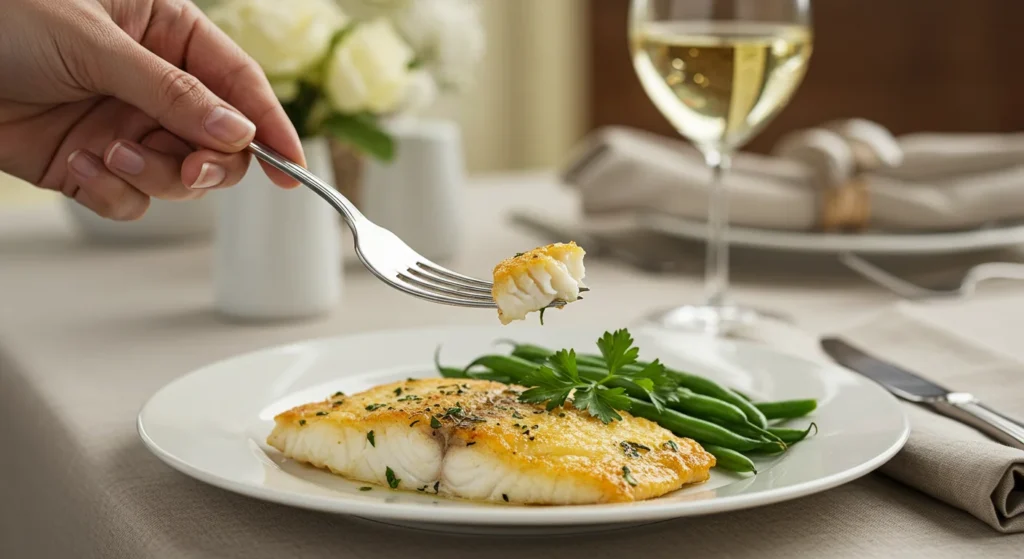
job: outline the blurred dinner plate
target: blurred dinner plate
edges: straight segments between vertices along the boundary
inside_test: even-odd
[[[573,506],[515,506],[477,503],[376,487],[371,491],[358,491],[367,483],[356,482],[289,460],[265,443],[276,414],[299,404],[321,399],[338,390],[352,394],[379,384],[411,377],[436,376],[431,360],[436,347],[442,344],[444,363],[463,363],[495,349],[495,340],[512,337],[525,342],[590,350],[601,331],[588,329],[523,328],[444,328],[382,332],[308,341],[254,352],[211,364],[171,382],[147,402],[138,417],[138,430],[146,446],[168,465],[192,477],[224,489],[266,501],[428,530],[468,533],[574,533],[756,507],[821,492],[859,477],[882,465],[904,445],[910,428],[898,402],[878,385],[836,366],[812,363],[760,345],[654,330],[635,329],[633,334],[644,358],[658,357],[670,365],[711,377],[759,399],[772,400],[812,397],[820,400],[815,414],[794,424],[816,423],[820,431],[780,456],[757,458],[758,475],[741,475],[713,469],[710,480],[652,500],[631,503]]]
[[[809,231],[789,231],[730,226],[728,234],[730,244],[734,246],[782,251],[838,254],[848,252],[863,254],[924,255],[975,252],[1013,247],[1024,244],[1024,224],[1014,224],[960,231],[917,233],[892,233],[878,232],[850,233],[825,233]],[[653,212],[638,215],[635,220],[636,227],[670,236],[691,240],[705,240],[707,233],[706,223],[670,215]]]

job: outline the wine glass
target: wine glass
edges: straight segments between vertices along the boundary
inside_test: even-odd
[[[706,256],[706,302],[698,305],[687,305],[658,313],[653,319],[661,326],[723,334],[756,321],[763,313],[733,304],[729,298],[728,225],[728,205],[722,177],[728,170],[733,153],[753,137],[787,104],[803,78],[812,50],[810,0],[632,0],[630,15],[630,44],[634,66],[647,95],[670,123],[702,153],[711,175]]]

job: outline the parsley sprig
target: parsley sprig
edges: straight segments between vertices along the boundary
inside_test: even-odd
[[[623,419],[616,411],[628,411],[632,404],[622,384],[627,383],[634,385],[644,391],[659,410],[663,408],[667,395],[675,391],[676,387],[659,362],[655,361],[640,369],[631,366],[637,363],[640,351],[633,344],[633,339],[627,330],[623,329],[613,333],[607,332],[596,342],[607,369],[607,375],[598,381],[581,378],[578,371],[577,356],[574,349],[557,351],[544,365],[531,372],[523,379],[523,383],[532,387],[520,395],[519,400],[526,403],[545,403],[548,411],[564,405],[571,395],[573,407],[588,412],[605,423]]]

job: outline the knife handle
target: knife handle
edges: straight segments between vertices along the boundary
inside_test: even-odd
[[[931,402],[932,407],[940,413],[977,429],[1002,444],[1024,450],[1024,426],[982,405],[977,399],[970,395],[961,393],[951,393],[943,400]]]

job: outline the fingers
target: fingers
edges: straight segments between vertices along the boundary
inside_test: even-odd
[[[283,155],[300,164],[305,165],[305,160],[298,135],[259,66],[219,29],[200,13],[185,55],[184,63],[186,68],[227,102],[252,119],[256,126],[257,138]],[[287,187],[296,186],[296,181],[261,162],[269,177],[277,184]],[[156,13],[155,20],[165,15]]]
[[[76,150],[70,154],[67,161],[68,171],[74,177],[77,188],[67,194],[100,216],[119,221],[127,221],[139,219],[149,207],[150,198],[107,170],[99,156],[84,150]]]
[[[247,152],[232,154],[225,154],[208,150],[200,150],[186,157],[181,169],[183,183],[189,186],[191,190],[195,191],[232,186],[238,183],[246,173],[249,167],[250,157]]]
[[[157,121],[165,129],[193,144],[225,153],[233,153],[244,149],[255,136],[256,128],[255,124],[213,93],[196,77],[166,61],[134,41],[125,33],[119,29],[96,39],[95,53],[94,87],[101,92],[119,99],[136,107]]]
[[[143,194],[155,198],[169,200],[185,200],[197,198],[209,189],[231,186],[240,181],[248,168],[249,158],[248,153],[225,154],[203,149],[192,154],[184,143],[163,131],[144,140],[141,144],[124,140],[114,141],[107,149],[103,159],[106,169]],[[186,149],[181,149],[171,142],[176,142]],[[170,136],[171,140],[164,139],[164,135]],[[163,151],[153,148],[162,147]]]

